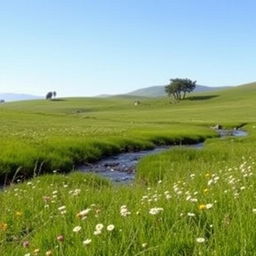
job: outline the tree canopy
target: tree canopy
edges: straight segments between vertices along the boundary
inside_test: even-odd
[[[57,94],[56,91],[52,91],[54,92],[49,92],[46,94],[46,98],[47,100],[51,100],[54,96],[55,99]]]
[[[186,78],[185,79],[177,78],[175,79],[170,79],[170,83],[165,88],[165,90],[169,97],[173,97],[174,99],[178,101],[185,98],[187,94],[188,93],[192,92],[196,87],[196,82]]]
[[[49,100],[51,100],[53,96],[53,93],[52,92],[48,92],[46,95],[46,99]]]

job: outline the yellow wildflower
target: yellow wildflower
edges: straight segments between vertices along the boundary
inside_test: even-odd
[[[0,223],[0,230],[5,231],[6,231],[8,227],[7,223]]]
[[[16,211],[15,215],[16,213],[16,217],[17,215],[19,217],[23,215],[23,212],[19,211]]]
[[[206,205],[205,204],[201,204],[200,206],[199,204],[199,209],[202,210],[206,209]]]

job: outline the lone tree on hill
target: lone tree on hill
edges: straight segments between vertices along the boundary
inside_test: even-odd
[[[49,100],[51,100],[53,96],[53,93],[52,92],[48,92],[46,95],[46,99]]]
[[[52,100],[50,99],[56,98],[57,94],[56,91],[52,91],[54,92],[48,92],[46,95],[46,99],[48,100]]]
[[[174,79],[170,79],[170,84],[165,87],[165,90],[169,97],[171,97],[171,96],[177,101],[184,99],[185,99],[186,95],[186,94],[191,92],[195,89],[196,85],[196,81],[193,81],[189,79],[183,79],[178,78]]]

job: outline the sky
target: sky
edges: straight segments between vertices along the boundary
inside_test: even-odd
[[[198,84],[212,86],[236,85],[255,81],[256,53],[256,14],[256,1],[248,0],[98,0],[0,0],[0,92],[7,92],[28,93],[38,95],[44,95],[49,91],[56,91],[59,96],[89,96],[103,94],[118,94],[149,86],[168,84],[170,78],[188,78],[196,80]]]

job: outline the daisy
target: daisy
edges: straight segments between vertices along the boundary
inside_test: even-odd
[[[87,239],[83,241],[83,245],[88,245],[93,241],[91,239]]]
[[[196,237],[196,242],[199,243],[204,243],[205,242],[205,238],[201,237],[197,238]]]
[[[73,230],[73,232],[77,233],[81,230],[81,226],[76,226]]]
[[[114,230],[115,226],[112,224],[111,224],[107,226],[107,230],[111,232],[112,231]]]

